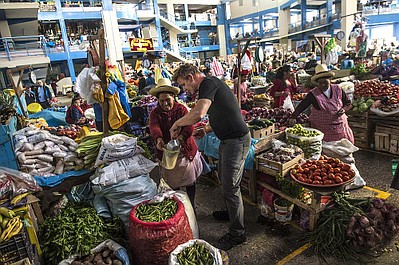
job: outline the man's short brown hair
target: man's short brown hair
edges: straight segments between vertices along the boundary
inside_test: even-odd
[[[180,77],[184,79],[187,79],[187,76],[191,74],[192,75],[198,74],[201,73],[198,68],[198,67],[194,65],[189,63],[185,63],[185,64],[180,65],[174,72],[172,79],[175,83],[176,82],[178,77]]]

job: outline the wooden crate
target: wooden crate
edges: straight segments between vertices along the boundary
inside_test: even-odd
[[[378,151],[387,151],[388,153],[390,146],[390,136],[389,134],[376,132],[375,135],[375,149]]]
[[[255,161],[256,169],[261,172],[274,176],[275,176],[280,173],[283,177],[284,176],[288,173],[290,169],[302,159],[304,158],[304,154],[301,154],[296,157],[290,161],[289,161],[285,163],[281,163],[264,158],[260,156],[256,156]]]
[[[399,154],[399,135],[397,135],[391,134],[390,137],[390,141],[389,152],[393,154]]]
[[[251,130],[251,137],[254,139],[260,139],[274,134],[275,130],[275,126],[274,124],[270,126],[269,127],[258,130]]]

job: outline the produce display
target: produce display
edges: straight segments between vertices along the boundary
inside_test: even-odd
[[[265,77],[259,76],[254,76],[251,78],[251,82],[253,86],[265,86],[267,84],[266,79]]]
[[[368,80],[355,84],[355,88],[354,95],[360,97],[375,97],[394,96],[398,95],[399,91],[399,86],[395,85],[392,84],[388,82],[384,82],[376,80]]]
[[[332,186],[341,185],[347,183],[355,177],[355,172],[351,169],[350,165],[344,163],[337,158],[329,158],[321,156],[319,160],[308,160],[304,163],[295,165],[293,169],[290,170],[291,175],[294,179],[300,183],[305,184],[312,184],[315,186]]]
[[[274,99],[269,95],[262,93],[263,94],[254,95],[253,98],[254,106],[257,107],[265,107],[270,108],[272,105]]]
[[[316,229],[308,234],[307,238],[307,242],[312,245],[313,252],[319,256],[324,262],[329,255],[339,260],[356,262],[356,264],[363,264],[370,263],[370,256],[365,254],[376,247],[381,245],[394,237],[398,231],[399,220],[397,217],[399,212],[399,208],[394,208],[389,202],[379,199],[350,199],[343,193],[333,193],[331,203],[321,212]]]
[[[9,209],[4,207],[0,207],[0,243],[1,243],[8,240],[15,235],[16,235],[22,230],[23,226],[22,220],[21,219],[19,215],[18,215],[21,210],[16,211],[10,210]],[[25,213],[27,209],[26,207],[22,209],[24,214]],[[2,261],[1,259],[0,257],[0,261]]]
[[[291,110],[288,110],[281,107],[279,108],[270,109],[266,108],[255,107],[248,111],[245,117],[246,122],[249,122],[257,117],[268,119],[274,123],[275,123],[277,129],[284,126],[288,126],[288,121],[292,113]],[[307,123],[309,119],[307,115],[303,113],[298,116],[297,121],[298,123],[302,124]]]
[[[94,208],[80,204],[76,204],[70,203],[62,210],[60,214],[54,217],[46,219],[40,228],[40,238],[42,243],[43,257],[48,265],[57,264],[62,260],[72,255],[82,256],[90,253],[90,250],[95,247],[100,243],[107,239],[116,239],[123,235],[123,226],[119,219],[113,219],[106,222],[99,216]]]
[[[301,101],[306,97],[307,93],[300,93],[292,95],[292,100],[297,101]]]
[[[368,73],[369,73],[369,71],[367,67],[366,63],[356,63],[354,67],[351,68],[350,73],[356,76],[357,77],[362,77]]]
[[[281,163],[285,163],[293,159],[299,155],[303,153],[302,149],[296,146],[292,145],[288,145],[285,147],[273,148],[267,152],[260,154],[260,157],[277,162]]]
[[[363,98],[359,99],[355,99],[352,103],[351,109],[352,111],[361,113],[366,112],[368,111],[370,107],[374,104],[374,100],[371,98]]]
[[[16,142],[15,149],[16,153],[15,153],[20,165],[21,170],[29,173],[32,175],[40,175],[61,174],[66,171],[83,169],[84,161],[78,158],[76,152],[78,145],[74,140],[66,136],[59,136],[51,134],[45,130],[38,129],[34,127],[27,127],[16,132],[14,136]]]
[[[109,265],[123,265],[122,261],[118,259],[115,255],[114,251],[106,247],[101,252],[90,254],[90,255],[83,258],[83,257],[76,259],[70,264],[72,265]]]
[[[147,105],[151,103],[157,102],[157,98],[155,96],[145,95],[146,96],[142,96],[136,97],[133,103],[134,106],[143,106]]]
[[[78,125],[72,124],[67,127],[63,126],[53,127],[43,127],[43,129],[48,131],[53,134],[59,136],[66,136],[72,139],[78,138],[77,137],[79,133],[82,128]]]
[[[258,117],[257,117],[249,122],[248,123],[249,126],[248,127],[253,130],[259,130],[263,128],[266,128],[273,125],[273,122],[270,120],[266,119],[262,119]]]
[[[198,244],[196,241],[192,246],[184,248],[177,256],[177,261],[178,259],[179,264],[183,265],[186,264],[197,264],[210,265],[214,264],[214,259],[210,252],[209,251],[203,244]]]
[[[145,222],[159,222],[164,221],[169,219],[176,214],[178,206],[176,202],[174,200],[170,199],[166,199],[162,201],[162,202],[154,204],[144,203],[145,204],[140,204],[136,209],[135,215],[137,219],[138,219]]]
[[[286,135],[287,143],[295,145],[300,147],[304,152],[306,158],[315,158],[321,154],[322,150],[322,144],[323,134],[317,130],[305,128],[300,124],[296,124],[292,127],[286,129]]]
[[[383,99],[382,99],[376,107],[382,111],[387,112],[389,112],[394,111],[399,109],[399,101],[397,97],[387,97]]]
[[[14,107],[14,97],[9,93],[4,91],[0,91],[0,120],[1,124],[6,124],[6,123],[11,117],[16,115],[16,111]]]

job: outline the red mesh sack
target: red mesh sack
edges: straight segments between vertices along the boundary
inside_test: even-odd
[[[190,227],[183,203],[175,197],[171,198],[177,202],[178,207],[176,214],[167,220],[159,222],[144,222],[135,217],[136,208],[141,204],[134,206],[130,214],[129,240],[134,264],[141,265],[164,265],[168,264],[169,254],[179,245],[184,243],[193,238],[192,231]],[[141,203],[142,204],[148,203],[148,201]]]

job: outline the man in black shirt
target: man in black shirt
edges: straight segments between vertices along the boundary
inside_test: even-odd
[[[193,95],[199,94],[198,100],[195,107],[186,115],[174,123],[170,130],[172,138],[177,138],[183,126],[193,125],[198,122],[208,113],[210,124],[215,134],[220,140],[219,153],[218,172],[221,180],[223,197],[227,206],[228,214],[227,218],[230,220],[229,232],[219,240],[217,247],[224,250],[227,250],[246,241],[246,236],[244,224],[244,211],[240,188],[240,184],[246,157],[249,151],[251,139],[248,128],[244,121],[239,107],[235,97],[226,84],[216,77],[206,77],[200,72],[196,66],[189,64],[183,64],[174,73],[173,80],[179,83],[185,91]],[[214,212],[214,218],[220,217],[222,212]]]

